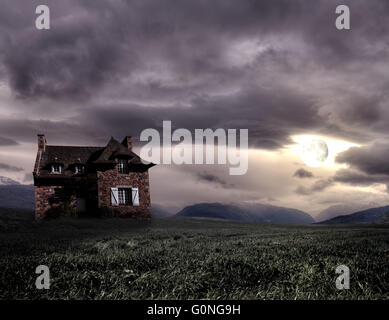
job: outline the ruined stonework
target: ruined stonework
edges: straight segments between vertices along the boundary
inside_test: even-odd
[[[39,220],[44,218],[57,207],[65,206],[72,209],[80,216],[96,216],[101,209],[110,210],[115,216],[145,219],[151,218],[151,207],[148,169],[155,164],[144,164],[139,157],[132,150],[132,142],[131,137],[125,137],[122,143],[112,138],[105,147],[52,146],[47,144],[44,135],[38,135],[38,150],[34,168],[35,204],[35,218]]]

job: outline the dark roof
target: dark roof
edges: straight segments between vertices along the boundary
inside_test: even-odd
[[[94,161],[97,163],[113,163],[114,161],[114,157],[118,155],[118,154],[131,157],[130,151],[128,148],[118,142],[118,141],[111,137],[111,138],[107,145],[96,160]]]
[[[73,166],[77,164],[87,165],[90,164],[115,164],[115,157],[123,157],[128,159],[131,164],[139,165],[149,167],[150,167],[154,164],[144,165],[141,160],[140,157],[112,137],[105,147],[77,146],[55,146],[47,145],[42,155],[39,168],[39,176],[44,176],[49,175],[55,177],[57,177],[73,175]],[[51,169],[51,165],[57,163],[63,165],[63,174],[54,176],[50,174]]]
[[[93,156],[98,156],[95,154],[100,154],[104,149],[104,147],[89,147],[67,146],[52,146],[48,145],[42,155],[41,162],[41,166],[53,163],[60,163],[66,166],[71,164],[80,163],[85,164],[89,162],[93,159]]]

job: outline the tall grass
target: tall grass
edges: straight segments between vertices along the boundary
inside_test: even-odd
[[[62,219],[56,221],[12,223],[12,228],[7,228],[8,223],[3,223],[0,238],[0,299],[7,299],[387,299],[389,290],[389,228],[374,226],[286,226],[236,223],[206,220],[175,219],[155,220],[149,222],[115,219],[78,220]],[[335,268],[342,264],[347,265],[351,272],[351,290],[337,290],[335,286]],[[42,264],[50,266],[51,286],[49,290],[36,290],[35,285],[35,268]]]

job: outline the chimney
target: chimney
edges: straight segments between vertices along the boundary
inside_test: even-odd
[[[128,148],[130,150],[132,150],[132,137],[130,136],[126,136],[123,140],[122,144]]]
[[[46,140],[44,135],[42,134],[38,134],[38,151],[43,151],[44,153],[46,145]]]

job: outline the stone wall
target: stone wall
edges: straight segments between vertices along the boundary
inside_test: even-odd
[[[149,176],[148,172],[131,172],[127,174],[119,174],[116,167],[115,168],[97,172],[97,196],[92,187],[96,185],[96,178],[90,179],[73,180],[69,181],[67,185],[58,185],[62,182],[55,183],[51,183],[56,185],[47,185],[49,181],[35,181],[35,219],[38,220],[45,218],[47,211],[60,203],[53,203],[54,194],[56,188],[64,188],[64,190],[76,190],[77,186],[88,188],[86,192],[88,193],[87,198],[97,204],[94,206],[89,206],[90,211],[96,211],[97,207],[107,207],[113,209],[117,216],[122,217],[126,217],[147,219],[151,218],[151,207],[149,185]],[[139,206],[125,205],[111,206],[111,187],[126,187],[131,188],[136,187],[139,191]],[[93,217],[96,212],[91,212]]]
[[[98,207],[108,207],[113,209],[119,216],[123,217],[144,218],[148,219],[151,218],[151,208],[149,184],[149,176],[148,172],[130,172],[127,174],[119,174],[116,167],[105,171],[100,171],[97,173],[98,177]],[[139,192],[139,206],[126,205],[112,206],[111,203],[111,187],[119,187],[138,188]]]
[[[47,210],[49,210],[52,206],[50,202],[50,199],[54,197],[55,188],[62,188],[62,186],[35,186],[34,188],[35,202],[35,218],[36,220],[40,220],[44,218],[46,214]]]

